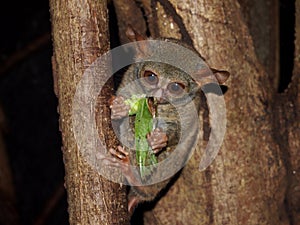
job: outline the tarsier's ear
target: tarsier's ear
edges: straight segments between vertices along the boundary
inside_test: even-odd
[[[133,29],[131,25],[128,25],[127,29],[126,30],[126,35],[131,42],[137,42],[137,46],[138,50],[137,57],[140,56],[144,56],[148,54],[149,54],[149,45],[145,42],[138,42],[141,41],[147,40],[147,38],[137,32]]]
[[[201,87],[205,85],[210,83],[214,83],[219,82],[217,83],[222,84],[226,82],[230,75],[231,74],[227,71],[214,69],[215,68],[207,68],[209,67],[199,70],[195,75],[195,76],[197,79],[196,81],[199,85]]]
[[[227,71],[223,70],[219,70],[212,68],[210,68],[213,73],[215,76],[219,84],[221,84],[225,83],[228,79],[230,75],[231,74]]]

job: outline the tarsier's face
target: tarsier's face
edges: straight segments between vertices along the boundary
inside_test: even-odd
[[[154,67],[151,62],[144,64],[139,74],[140,78],[140,83],[147,95],[155,97],[159,104],[173,103],[180,104],[180,102],[186,102],[192,99],[192,94],[198,89],[198,85],[194,81],[189,75],[177,68],[173,66],[161,63],[155,63]]]

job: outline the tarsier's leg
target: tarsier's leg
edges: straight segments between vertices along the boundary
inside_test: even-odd
[[[115,158],[107,158],[103,160],[107,165],[115,167],[121,169],[123,174],[128,182],[131,186],[135,186],[134,189],[142,194],[144,188],[141,184],[137,177],[134,173],[131,166],[129,152],[126,151],[124,147],[118,146],[117,149],[110,148],[109,151]],[[157,128],[151,132],[147,136],[147,140],[150,146],[155,154],[159,153],[163,148],[167,146],[168,138],[166,134],[159,128]],[[124,102],[125,99],[121,96],[115,97],[115,96],[110,99],[111,117],[112,120],[121,119],[128,116],[129,107]],[[136,206],[142,201],[141,198],[135,195],[129,195],[128,202],[128,211],[132,214]]]
[[[122,170],[124,175],[131,186],[131,190],[129,195],[128,198],[128,212],[132,215],[134,211],[138,204],[145,201],[149,201],[153,200],[162,189],[166,186],[169,181],[170,180],[166,180],[153,185],[147,186],[141,186],[141,184],[134,174],[134,173],[130,164],[129,155],[125,150],[125,149],[120,146],[117,147],[118,151],[111,149],[110,150],[111,154],[115,156],[115,158],[108,158],[104,159],[104,160],[107,165],[116,167],[121,169]]]
[[[108,158],[103,159],[103,162],[107,165],[115,167],[121,169],[123,174],[126,178],[130,185],[135,185],[139,186],[140,184],[133,172],[131,167],[129,153],[123,147],[119,146],[118,145],[117,149],[112,149],[114,148],[109,149],[109,152],[115,157],[113,158]],[[135,196],[133,195],[128,197],[128,211],[131,215],[138,204],[139,204],[140,200]]]
[[[112,166],[117,167],[121,169],[124,175],[131,186],[135,186],[136,191],[141,192],[143,192],[143,188],[140,184],[132,170],[131,166],[129,153],[123,147],[119,146],[118,145],[117,149],[112,149],[114,148],[109,149],[110,153],[115,157],[108,160],[110,166]],[[149,144],[153,150],[155,154],[159,153],[162,149],[164,147],[166,147],[168,138],[166,134],[165,134],[161,129],[157,128],[146,136]],[[139,197],[134,195],[130,195],[128,199],[128,210],[130,214],[132,214],[137,205],[142,201]]]
[[[119,146],[118,145],[117,150],[116,150],[112,148],[108,150],[115,158],[113,158],[111,163],[110,165],[120,168],[122,170],[123,174],[126,178],[130,185],[135,185],[139,186],[140,184],[136,177],[131,169],[130,159],[129,154],[123,147]],[[137,196],[131,195],[129,196],[128,197],[128,212],[129,212],[131,216],[133,212],[137,205],[139,204],[140,200]],[[116,158],[118,159],[121,161],[116,161]]]

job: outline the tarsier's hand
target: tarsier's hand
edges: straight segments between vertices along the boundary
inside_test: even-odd
[[[125,99],[121,96],[114,96],[110,99],[109,104],[110,102],[111,115],[111,119],[121,119],[125,117],[126,116],[128,116],[128,111],[129,113],[130,106],[125,104]]]
[[[147,140],[149,145],[155,154],[159,153],[162,149],[163,148],[167,146],[168,138],[166,134],[161,130],[163,129],[157,128],[152,131],[152,132],[147,135]]]
[[[132,166],[130,160],[129,152],[126,151],[125,147],[119,146],[116,149],[112,148],[109,149],[109,152],[112,154],[113,158],[107,158],[106,161],[107,164],[114,167],[120,168],[130,184],[133,185],[137,185],[138,181],[136,180],[131,167]],[[163,148],[167,146],[167,143],[168,139],[166,133],[163,132],[161,128],[156,128],[156,129],[147,135],[147,138],[149,145],[152,149],[154,153],[155,154],[159,153],[162,149]]]
[[[110,148],[109,151],[113,157],[107,157],[104,159],[104,163],[109,166],[121,169],[122,172],[125,177],[130,185],[140,185],[140,183],[136,178],[132,170],[132,166],[130,162],[130,159],[129,152],[127,152],[125,148],[121,146],[118,146],[117,149]]]
[[[104,160],[107,165],[119,168],[121,169],[123,174],[126,178],[130,185],[137,186],[136,188],[139,189],[143,189],[142,185],[140,188],[140,182],[136,175],[134,174],[130,160],[129,152],[127,152],[125,148],[121,146],[118,146],[117,149],[110,148],[109,151],[112,154],[113,158],[108,157]],[[163,148],[167,146],[167,143],[168,139],[166,134],[159,128],[157,128],[147,135],[147,138],[149,145],[152,149],[155,154],[159,153],[162,149]],[[128,200],[128,212],[129,212],[131,216],[136,206],[139,204],[140,200],[139,198],[135,196],[131,196]]]

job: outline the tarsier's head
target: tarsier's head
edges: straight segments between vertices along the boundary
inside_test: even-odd
[[[177,53],[175,49],[171,49],[168,47],[162,50],[163,47],[154,45],[154,49],[150,42],[142,42],[147,39],[137,33],[132,28],[128,27],[126,34],[131,41],[137,41],[137,49],[136,58],[142,61],[135,66],[135,76],[139,81],[139,85],[143,88],[143,92],[148,96],[155,98],[159,104],[169,103],[182,104],[189,102],[200,89],[200,88],[209,83],[214,83],[223,84],[228,78],[230,74],[226,71],[221,71],[209,68],[203,60],[199,61],[194,61],[187,55],[183,55],[184,60],[177,59],[176,64],[171,65],[164,62],[166,58],[172,57],[176,58]],[[188,52],[197,52],[193,48],[186,46],[178,41],[171,39],[162,39],[165,41],[175,43],[185,47],[192,51]],[[184,71],[180,68],[188,68],[189,72]]]
[[[180,69],[170,65],[163,63],[151,62],[147,62],[143,64],[138,72],[139,83],[143,89],[144,93],[151,97],[155,98],[158,104],[164,104],[169,102],[178,104],[186,102],[193,98],[193,95],[199,90],[199,86],[190,76]]]

